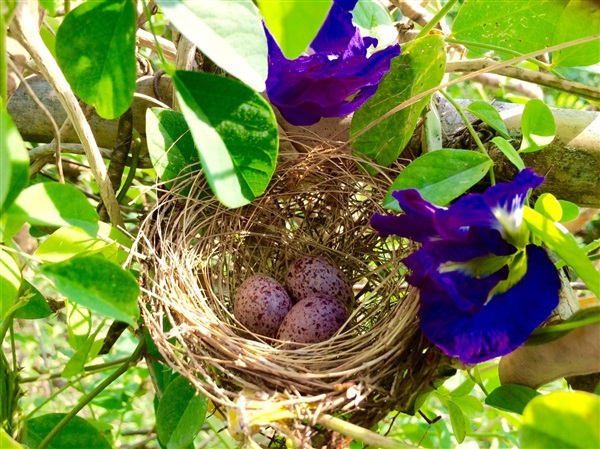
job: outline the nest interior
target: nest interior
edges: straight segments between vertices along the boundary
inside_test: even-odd
[[[400,239],[381,239],[368,223],[374,212],[384,213],[381,203],[398,170],[377,168],[374,174],[368,174],[357,166],[361,162],[345,148],[321,146],[302,153],[280,155],[278,167],[266,192],[247,206],[229,210],[211,195],[201,172],[160,195],[157,205],[142,226],[139,243],[146,257],[140,261],[144,294],[142,311],[150,334],[168,363],[191,380],[198,389],[224,407],[239,407],[239,396],[251,394],[254,400],[282,404],[292,410],[342,413],[345,419],[369,427],[392,409],[409,410],[419,393],[431,383],[441,357],[420,334],[418,322],[418,293],[404,281],[405,268],[399,261],[411,251],[411,243]],[[251,275],[266,274],[283,283],[287,267],[304,254],[326,256],[345,272],[353,285],[356,303],[349,320],[331,340],[290,350],[277,348],[277,342],[251,333],[233,317],[233,298],[239,285]]]

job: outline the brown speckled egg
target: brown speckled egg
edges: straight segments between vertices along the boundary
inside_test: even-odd
[[[331,297],[320,294],[314,294],[300,301],[294,305],[281,324],[277,334],[277,338],[283,341],[302,343],[316,343],[324,341],[332,337],[340,328],[348,318],[348,313],[346,307],[339,301]]]
[[[315,294],[323,294],[339,300],[348,307],[351,307],[354,299],[352,290],[348,279],[344,273],[325,258],[314,256],[306,256],[295,261],[289,268],[286,277],[285,285],[294,303]]]
[[[275,337],[279,327],[286,315],[292,307],[292,302],[288,294],[281,284],[272,278],[264,275],[256,275],[244,281],[238,290],[234,299],[234,315],[238,321],[251,331],[257,334],[269,337]]]

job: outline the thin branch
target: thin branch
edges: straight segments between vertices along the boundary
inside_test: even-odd
[[[451,62],[446,63],[446,72],[456,72],[469,73],[484,70],[488,72],[552,88],[576,95],[596,101],[600,101],[600,88],[591,86],[581,83],[558,78],[549,74],[511,66],[497,68],[497,62],[486,58]]]
[[[65,183],[61,160],[61,133],[56,122],[51,114],[33,90],[23,75],[9,57],[8,63],[12,70],[20,80],[22,84],[32,99],[44,114],[46,115],[50,122],[53,130],[54,136],[53,151],[55,155],[55,159],[60,183],[63,184]]]
[[[456,79],[429,89],[421,93],[416,95],[396,106],[373,121],[352,136],[350,140],[351,141],[361,136],[380,123],[403,109],[416,103],[423,98],[428,96],[438,91],[474,78],[478,75],[502,68],[510,66],[539,55],[560,50],[566,48],[600,39],[600,34],[586,37],[553,46],[499,63],[493,66],[484,68],[462,76]]]
[[[37,27],[37,23],[34,19],[34,11],[37,11],[37,2],[32,0],[19,2],[11,28],[17,39],[26,49],[44,74],[46,79],[53,87],[62,105],[75,128],[85,150],[92,172],[100,190],[100,194],[107,209],[112,225],[123,228],[124,224],[115,195],[107,175],[107,170],[93,135],[92,131],[76,98],[58,65],[42,40]]]
[[[34,162],[39,159],[54,154],[53,143],[43,144],[29,150],[28,153],[31,161]],[[72,143],[62,143],[62,149],[63,153],[76,154],[86,154],[82,144]],[[151,160],[146,157],[139,159],[137,168],[141,169],[152,168]],[[113,150],[101,147],[99,147],[99,152],[103,158],[110,159]],[[125,164],[130,166],[132,162],[130,157]]]
[[[162,50],[166,60],[175,61],[177,52],[174,44],[170,41],[164,38],[159,36],[155,36],[151,33],[147,31],[142,29],[138,29],[136,33],[136,41],[138,46],[149,49],[156,52],[157,50],[157,41],[160,46]]]

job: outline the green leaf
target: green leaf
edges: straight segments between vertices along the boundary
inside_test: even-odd
[[[9,435],[6,432],[3,428],[0,428],[0,448],[5,449],[23,449],[23,446],[16,441]]]
[[[540,394],[538,391],[529,387],[520,385],[508,384],[499,387],[492,391],[485,399],[485,403],[490,406],[502,410],[522,414],[524,409],[531,400]]]
[[[523,218],[530,231],[541,239],[545,244],[568,264],[595,295],[600,298],[600,274],[596,269],[583,250],[578,245],[575,239],[571,234],[560,229],[553,222],[529,207],[525,207]]]
[[[177,71],[173,78],[183,114],[189,126],[200,157],[205,175],[215,195],[225,206],[233,208],[245,205],[264,192],[275,170],[279,142],[276,119],[270,106],[261,96],[243,84],[225,77],[197,72]]]
[[[460,385],[449,394],[449,396],[455,398],[465,396],[469,394],[473,389],[476,384],[475,383],[472,379],[468,378]]]
[[[600,33],[600,9],[595,1],[568,1],[556,26],[554,34],[553,44],[557,44]],[[552,53],[552,62],[553,66],[566,67],[589,66],[600,62],[600,39],[595,41],[566,48],[562,50]]]
[[[17,264],[10,253],[7,252],[0,249],[0,319],[3,319],[8,309],[14,305],[17,299],[22,279],[21,272]]]
[[[534,208],[536,211],[543,215],[547,218],[555,222],[561,220],[563,212],[561,205],[554,195],[547,193],[542,193],[536,201]]]
[[[135,51],[135,36],[137,25],[137,16],[134,2],[130,0],[98,0],[83,3],[67,14],[57,33],[56,44],[57,61],[74,92],[85,102],[96,107],[98,115],[107,119],[117,118],[127,110],[132,102],[135,89],[137,66]]]
[[[111,260],[116,261],[119,249],[117,243],[127,246],[130,244],[129,239],[120,231],[103,222],[99,222],[100,233],[105,235],[104,239],[91,237],[86,233],[77,228],[63,227],[58,229],[40,244],[34,255],[44,262],[60,262],[79,255],[87,255],[100,254]],[[110,238],[114,240],[111,244]]]
[[[555,136],[556,130],[554,117],[549,107],[544,104],[542,100],[536,99],[531,99],[525,106],[522,116],[521,122],[523,138],[519,151],[525,153],[538,151],[552,142]]]
[[[416,95],[439,85],[444,75],[446,57],[444,40],[439,36],[432,35],[409,42],[403,46],[401,55],[392,59],[390,71],[385,75],[379,85],[376,94],[354,113],[351,124],[352,148],[380,165],[388,166],[396,160],[408,143],[416,127],[421,112],[430,99],[430,95],[392,115],[357,137],[356,135],[373,122],[397,106]]]
[[[505,139],[501,137],[493,137],[492,141],[501,151],[513,165],[515,165],[519,170],[523,170],[526,167],[521,157],[513,146]]]
[[[564,223],[574,220],[578,217],[580,211],[579,207],[575,204],[571,202],[564,200],[558,200],[561,206],[563,213],[560,221]]]
[[[39,2],[42,7],[47,11],[50,16],[56,16],[57,12],[57,0],[40,0]]]
[[[139,308],[137,302],[139,294],[139,287],[134,277],[120,266],[101,257],[95,256],[84,256],[74,258],[55,264],[42,266],[40,272],[54,283],[57,290],[71,301],[97,312],[101,314],[127,323],[135,327],[137,326],[136,321],[139,317]]]
[[[207,401],[205,396],[198,393],[188,380],[180,375],[167,386],[159,403],[156,415],[156,427],[157,435],[161,443],[169,449],[175,449],[184,448],[190,444],[202,428],[206,416],[207,406]]]
[[[600,397],[589,393],[577,391],[573,392],[560,391],[545,395],[541,395],[531,400],[523,412],[523,419],[519,434],[520,447],[531,449],[564,448],[590,449],[598,446],[600,438]]]
[[[75,376],[83,372],[85,364],[88,360],[93,358],[97,355],[97,351],[101,348],[96,345],[96,351],[92,351],[98,332],[104,327],[101,325],[97,327],[96,331],[89,336],[84,343],[67,362],[60,376],[65,379]]]
[[[575,329],[600,322],[600,307],[585,307],[573,313],[567,320],[555,325],[540,327],[534,331],[527,341],[526,345],[536,345],[546,343],[562,337]]]
[[[27,304],[23,307],[17,310],[14,317],[18,319],[37,319],[44,318],[52,314],[52,310],[43,295],[35,288],[29,282],[25,281],[24,296],[30,295]]]
[[[378,0],[359,0],[352,11],[352,20],[354,24],[361,28],[361,36],[367,35],[378,39],[377,48],[383,48],[396,43],[398,38],[398,32],[395,27],[389,12],[382,1]]]
[[[471,0],[463,4],[453,25],[453,38],[461,40],[501,47],[524,54],[543,49],[543,48],[596,34],[600,28],[600,11],[593,1],[544,0],[528,1],[513,1],[508,8],[499,8],[497,3],[486,0]],[[591,65],[600,61],[600,41],[595,41],[552,53],[552,61],[554,66],[578,66]],[[467,45],[471,54],[479,55],[489,52],[487,48],[471,45]],[[498,51],[496,55],[507,60],[515,55]]]
[[[487,156],[477,152],[464,150],[443,149],[424,154],[416,159],[403,170],[394,181],[383,202],[383,206],[397,211],[401,210],[397,202],[391,195],[391,191],[412,188],[419,190],[424,199],[438,205],[443,206],[459,196],[483,178],[493,163]]]
[[[447,401],[448,410],[454,435],[458,443],[462,443],[466,437],[467,420],[464,414],[459,406],[452,399]]]
[[[75,415],[45,448],[50,449],[111,449],[111,446],[104,436],[92,425],[84,419]],[[56,426],[66,415],[65,413],[51,413],[27,420],[24,443],[33,449],[37,448],[43,440]]]
[[[90,310],[71,301],[66,301],[65,307],[67,318],[68,344],[75,350],[81,348],[91,333],[92,327],[92,314]]]
[[[0,110],[0,215],[3,215],[26,185],[29,179],[29,157],[21,136],[8,113],[3,106]]]
[[[20,194],[9,212],[13,217],[24,220],[33,225],[58,227],[65,226],[73,226],[81,228],[90,236],[95,237],[99,229],[97,213],[84,194],[71,185],[52,182],[36,184],[29,187]]]
[[[264,91],[268,71],[267,60],[267,43],[261,19],[257,9],[251,0],[208,1],[186,0],[157,0],[156,2],[173,25],[203,53],[216,64],[258,92]]]
[[[507,139],[511,139],[506,126],[498,111],[490,104],[484,101],[474,101],[466,108],[469,112],[484,122],[495,130],[500,133],[501,136]]]
[[[319,0],[308,2],[300,0],[258,0],[258,4],[266,25],[288,59],[295,59],[305,51],[316,35],[323,23],[332,4],[332,0]]]
[[[428,111],[425,116],[423,137],[424,141],[423,153],[439,150],[443,148],[443,131],[441,121],[438,110],[433,103],[430,103]]]
[[[189,128],[182,114],[176,111],[158,108],[151,108],[146,111],[146,128],[149,154],[156,173],[169,189],[174,182],[164,182],[176,179],[180,182],[188,178],[190,173],[200,168],[200,160]],[[181,193],[187,195],[189,188]]]

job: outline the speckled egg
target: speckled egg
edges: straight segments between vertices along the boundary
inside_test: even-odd
[[[324,341],[332,337],[348,319],[348,312],[345,306],[338,300],[322,294],[314,294],[300,301],[294,305],[281,324],[277,334],[277,338],[283,341],[299,343],[316,343]]]
[[[280,326],[286,315],[292,308],[292,302],[288,294],[281,284],[271,277],[263,275],[256,275],[244,281],[238,290],[234,299],[234,315],[238,321],[251,331],[257,334],[268,337],[275,337]]]
[[[344,273],[325,258],[316,256],[306,256],[295,261],[289,268],[286,276],[285,285],[294,303],[313,295],[318,294],[323,294],[339,300],[348,307],[351,307],[353,302],[353,293],[348,279]]]

